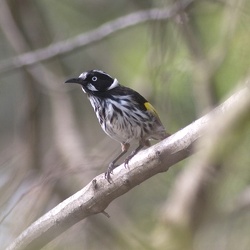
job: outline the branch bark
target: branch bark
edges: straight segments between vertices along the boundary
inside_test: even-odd
[[[103,174],[96,177],[85,187],[61,203],[35,222],[22,233],[7,249],[10,250],[39,249],[72,226],[87,217],[99,213],[103,213],[106,208],[113,200],[127,192],[147,179],[159,173],[167,171],[171,166],[187,157],[192,153],[191,149],[197,139],[204,134],[208,125],[213,122],[212,120],[214,112],[222,116],[228,114],[237,102],[243,98],[250,100],[250,87],[246,86],[228,99],[214,110],[176,133],[170,137],[147,149],[139,153],[130,162],[129,169],[125,169],[122,165],[115,169],[112,177],[113,181],[111,184],[106,181]]]

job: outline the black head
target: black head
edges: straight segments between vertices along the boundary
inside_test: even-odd
[[[81,85],[84,92],[90,94],[94,94],[100,92],[105,92],[110,90],[119,86],[118,80],[111,77],[111,76],[104,72],[100,70],[89,70],[91,71],[84,72],[77,78],[73,78],[66,81],[65,83],[77,83]]]

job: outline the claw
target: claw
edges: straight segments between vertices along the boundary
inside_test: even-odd
[[[106,172],[105,173],[105,178],[110,184],[112,180],[112,179],[110,175],[112,173],[108,171]]]
[[[112,180],[112,179],[110,175],[113,173],[113,169],[117,167],[112,161],[109,165],[109,166],[106,172],[105,173],[105,178],[110,184]]]
[[[127,170],[129,168],[128,164],[130,160],[132,157],[127,157],[124,162],[124,166]]]
[[[142,149],[145,144],[145,142],[141,143],[140,143],[138,147],[133,151],[132,152],[125,160],[124,163],[125,168],[128,168],[128,164],[131,159]]]

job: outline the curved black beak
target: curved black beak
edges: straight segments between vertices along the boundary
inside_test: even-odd
[[[72,79],[68,79],[68,80],[64,82],[67,83],[76,83],[80,84],[83,83],[83,79],[81,78],[70,78]]]

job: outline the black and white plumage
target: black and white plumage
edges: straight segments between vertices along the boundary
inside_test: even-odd
[[[100,70],[91,70],[83,73],[77,78],[73,78],[66,81],[66,83],[77,83],[81,85],[82,89],[87,95],[95,112],[101,126],[105,133],[115,140],[121,143],[122,147],[122,152],[111,162],[105,175],[109,183],[111,179],[110,175],[115,167],[115,164],[120,157],[126,153],[132,141],[138,141],[139,145],[125,160],[125,167],[131,158],[141,149],[145,146],[149,146],[149,139],[161,140],[169,136],[161,122],[153,106],[142,96],[137,92],[124,86],[120,85],[117,79]]]

